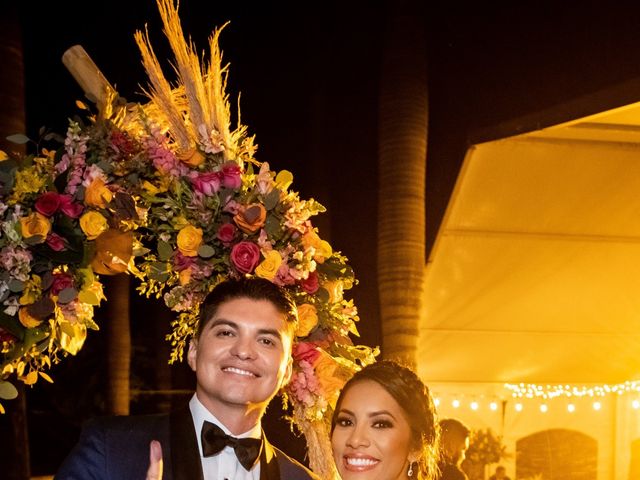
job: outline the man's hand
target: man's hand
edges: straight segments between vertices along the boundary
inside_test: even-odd
[[[152,440],[150,443],[150,455],[149,459],[150,463],[149,468],[147,472],[146,480],[162,480],[162,472],[163,468],[162,451],[160,442],[156,440]]]

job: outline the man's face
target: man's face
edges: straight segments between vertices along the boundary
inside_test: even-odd
[[[236,298],[220,304],[213,317],[206,325],[199,338],[191,342],[188,354],[188,364],[196,372],[197,383],[196,394],[203,405],[224,422],[224,413],[232,409],[258,410],[260,415],[280,388],[289,381],[292,370],[292,336],[285,317],[270,301],[245,298]]]

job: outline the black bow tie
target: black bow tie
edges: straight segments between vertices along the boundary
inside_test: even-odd
[[[256,461],[260,455],[262,446],[262,439],[250,438],[236,438],[228,435],[219,427],[211,422],[205,421],[202,428],[201,437],[204,457],[212,456],[220,452],[225,446],[229,446],[233,448],[240,464],[248,471],[255,465]]]

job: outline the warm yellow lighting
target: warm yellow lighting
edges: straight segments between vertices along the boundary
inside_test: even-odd
[[[633,409],[637,409],[640,408],[640,401],[638,400],[634,400],[633,399],[632,404]]]
[[[470,408],[475,411],[478,410],[479,406],[479,405],[476,401],[472,402],[471,401]]]
[[[597,411],[601,409],[602,406],[600,402],[597,401],[593,403],[593,409]]]
[[[516,403],[515,406],[515,410],[519,412],[521,412],[523,409],[523,405],[520,403]]]
[[[575,406],[574,404],[570,403],[567,407],[568,412],[572,413],[575,412],[576,407]]]
[[[459,408],[460,405],[460,401],[456,399],[457,400],[453,400],[452,403],[453,408]]]
[[[498,407],[497,403],[495,402],[491,402],[489,406],[490,410],[495,411],[497,411]]]
[[[546,413],[548,410],[548,406],[545,404],[541,404],[540,406],[540,410],[542,413]]]
[[[434,401],[435,406],[438,407],[440,404],[440,400],[439,398],[435,398]]]
[[[541,397],[545,399],[550,399],[561,396],[572,397],[593,397],[595,396],[602,397],[609,394],[640,393],[640,381],[627,381],[623,383],[611,385],[606,384],[593,386],[549,385],[526,384],[522,383],[518,384],[505,384],[505,388],[511,391],[514,398],[528,397],[527,398]]]

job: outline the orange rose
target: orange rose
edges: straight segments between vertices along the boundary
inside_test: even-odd
[[[34,237],[38,237],[38,243],[44,242],[48,234],[51,230],[51,223],[45,216],[37,212],[34,212],[28,216],[20,218],[21,230],[22,236],[26,239]]]
[[[105,208],[108,203],[112,200],[113,196],[112,192],[107,188],[103,180],[99,178],[95,178],[85,191],[84,202],[86,205],[98,208]]]
[[[335,405],[335,402],[340,391],[346,382],[347,376],[336,360],[330,355],[323,351],[314,364],[314,369],[321,387],[324,392],[326,397],[330,404]]]
[[[327,241],[321,239],[314,230],[310,230],[304,234],[301,241],[305,249],[314,248],[313,258],[316,262],[321,264],[332,255],[333,251],[330,245]]]
[[[239,228],[245,233],[250,234],[255,232],[264,226],[266,218],[266,210],[262,204],[258,203],[249,205],[237,214],[234,217],[234,221]]]

